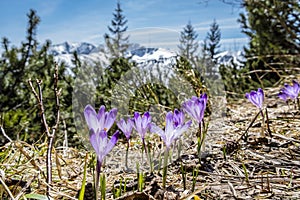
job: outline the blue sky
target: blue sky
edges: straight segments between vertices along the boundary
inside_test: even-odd
[[[128,32],[130,35],[130,42],[137,42],[149,47],[164,47],[172,49],[176,48],[178,44],[180,32],[190,19],[198,35],[199,42],[204,39],[211,23],[215,18],[219,25],[222,35],[221,50],[234,50],[241,49],[243,45],[247,43],[247,37],[241,32],[240,25],[237,21],[239,14],[243,10],[223,3],[218,0],[210,0],[208,4],[200,3],[203,0],[121,0],[121,6],[128,21]],[[117,1],[111,0],[51,0],[0,0],[0,6],[1,10],[0,15],[0,37],[7,37],[13,45],[19,45],[25,38],[27,23],[27,19],[26,15],[30,9],[36,10],[38,15],[41,19],[41,23],[38,27],[38,40],[42,43],[47,39],[51,40],[54,45],[65,41],[74,42],[89,42],[98,45],[103,43],[103,35],[108,32],[107,27],[113,17],[112,14],[116,6]]]

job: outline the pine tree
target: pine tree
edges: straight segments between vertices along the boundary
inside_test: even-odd
[[[181,32],[180,39],[180,45],[178,46],[180,55],[191,61],[194,60],[195,57],[194,57],[197,52],[199,45],[198,46],[198,41],[197,39],[198,35],[195,31],[190,21],[188,23]]]
[[[205,50],[210,58],[215,61],[215,56],[219,53],[218,49],[220,48],[221,30],[220,31],[219,26],[216,21],[217,20],[214,20],[210,27],[210,31],[208,32],[206,37],[204,46]]]
[[[300,61],[299,57],[300,49],[300,6],[299,1],[295,0],[280,1],[268,0],[263,1],[245,0],[244,5],[247,12],[247,16],[241,14],[240,17],[243,32],[250,38],[249,48],[245,48],[245,55],[247,59],[246,66],[252,73],[250,73],[251,79],[266,86],[271,86],[281,78],[281,75],[287,72],[292,73],[293,67],[299,67]]]
[[[118,58],[123,57],[129,46],[129,36],[125,36],[128,26],[126,25],[127,23],[127,19],[126,21],[124,14],[123,16],[123,11],[121,8],[120,2],[117,2],[117,8],[116,8],[114,13],[113,14],[114,17],[111,22],[111,26],[108,26],[108,31],[109,29],[110,35],[105,33],[104,38],[107,46],[112,58]]]

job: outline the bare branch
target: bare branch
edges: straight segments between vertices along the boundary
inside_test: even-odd
[[[58,128],[59,123],[60,119],[60,106],[59,97],[61,93],[61,90],[58,90],[58,66],[56,63],[55,67],[54,80],[54,91],[56,102],[56,122],[54,126],[52,128],[52,137],[54,137],[55,133]]]
[[[52,132],[50,133],[45,114],[45,108],[44,110],[42,91],[41,87],[42,81],[40,80],[36,80],[38,87],[38,94],[32,84],[31,80],[29,78],[28,82],[34,95],[37,100],[38,101],[41,113],[43,124],[46,130],[47,135],[48,139],[47,160],[46,159],[47,179],[47,196],[51,195],[50,194],[52,181],[52,162],[51,160],[52,156],[52,152],[55,135],[56,132],[58,128],[60,117],[60,110],[59,112],[60,106],[59,97],[61,93],[61,90],[58,90],[58,66],[59,65],[55,64],[54,83],[54,91],[56,103],[56,120],[54,125],[52,128]]]
[[[3,181],[1,176],[0,178],[0,181],[6,191],[9,195],[12,200],[16,200],[15,199],[8,186],[6,185],[4,179]]]
[[[47,136],[50,137],[50,134],[48,126],[45,115],[43,102],[42,93],[41,87],[42,81],[37,79],[36,81],[38,85],[39,96],[37,93],[34,87],[33,87],[31,79],[29,79],[28,82],[36,99],[37,99],[40,109],[42,118],[43,124],[46,130]]]
[[[4,129],[3,128],[1,124],[0,127],[2,133],[5,138],[9,140],[9,142],[12,142],[11,138],[6,134]]]

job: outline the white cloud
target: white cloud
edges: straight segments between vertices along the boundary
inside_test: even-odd
[[[178,44],[179,44],[179,32],[172,29],[156,27],[148,27],[144,28],[135,29],[128,31],[129,36],[130,34],[130,42],[134,43],[138,43],[147,47],[159,47],[172,49],[176,49]]]

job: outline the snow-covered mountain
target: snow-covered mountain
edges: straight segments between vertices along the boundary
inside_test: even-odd
[[[220,53],[215,56],[216,59],[218,64],[221,65],[231,66],[232,64],[233,63],[237,65],[239,67],[241,66],[243,61],[245,61],[245,59],[243,55],[243,52],[241,51],[234,52],[230,51],[225,51]]]
[[[53,45],[48,52],[55,56],[56,62],[65,62],[67,66],[72,67],[73,65],[72,61],[73,57],[73,52],[76,51],[81,61],[91,64],[97,62],[108,63],[107,58],[101,49],[103,49],[103,44],[97,47],[94,45],[86,42],[80,43],[72,43],[64,42],[64,43]],[[126,57],[130,58],[133,61],[140,65],[154,63],[164,63],[166,64],[175,63],[178,55],[176,51],[169,50],[162,48],[146,48],[136,44],[130,47],[129,52],[127,52]],[[241,61],[243,60],[242,51],[237,52],[226,51],[219,53],[216,57],[219,65],[223,64],[227,65],[231,65],[231,61],[241,66]]]
[[[72,43],[64,42],[64,43],[53,45],[52,45],[50,49],[50,53],[55,56],[63,54],[71,54],[76,51],[79,54],[89,54],[96,50],[96,46],[93,45],[93,44],[82,42],[84,43]]]

